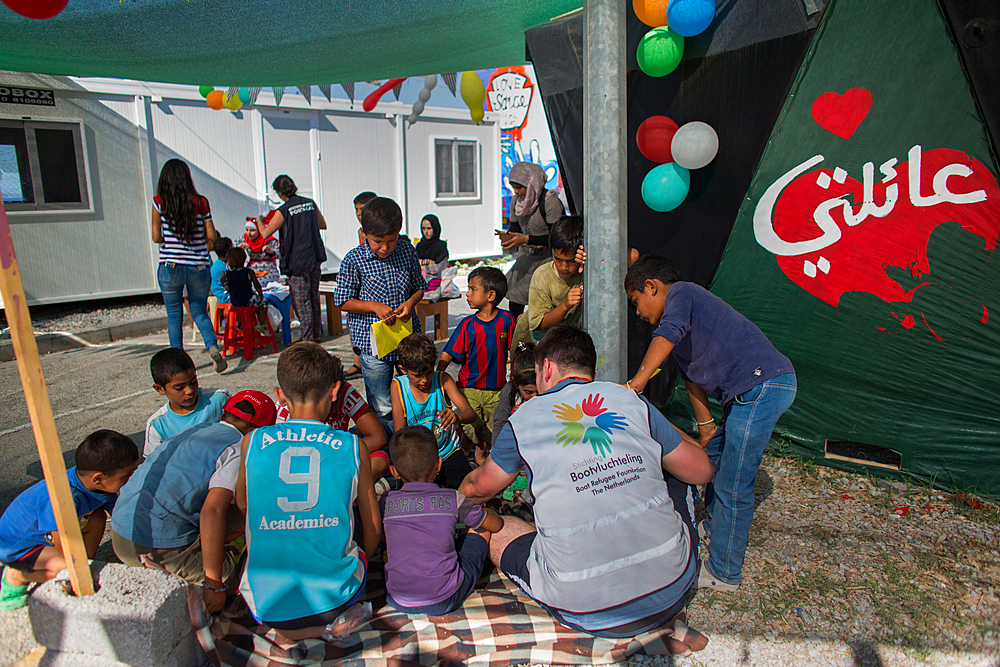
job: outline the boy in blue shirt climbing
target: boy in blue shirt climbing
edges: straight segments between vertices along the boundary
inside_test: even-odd
[[[5,564],[0,593],[0,609],[9,610],[24,606],[27,602],[27,584],[52,579],[66,567],[46,482],[42,479],[17,497],[0,517],[0,562]],[[118,491],[126,483],[138,464],[139,454],[136,444],[125,435],[109,430],[99,430],[89,435],[77,448],[74,456],[76,465],[67,471],[76,511],[79,518],[88,558],[93,558],[102,539],[108,514],[114,507]]]
[[[143,455],[148,456],[165,440],[195,424],[219,422],[223,413],[223,407],[230,397],[223,389],[200,388],[194,363],[187,353],[177,348],[167,348],[155,354],[149,363],[155,389],[159,394],[167,397],[168,401],[147,420]]]
[[[304,341],[294,344],[281,353],[278,360],[276,398],[289,409],[290,419],[277,425],[255,429],[242,440],[242,462],[236,488],[237,505],[246,512],[247,561],[239,588],[254,618],[291,641],[319,637],[364,596],[368,560],[381,541],[382,527],[373,484],[369,452],[358,436],[334,429],[325,423],[344,378],[343,365],[318,344]],[[346,634],[350,629],[332,628],[331,635]]]
[[[461,447],[462,432],[458,425],[475,423],[477,415],[449,374],[434,369],[438,354],[435,344],[427,335],[416,333],[402,339],[397,350],[400,366],[405,376],[393,379],[391,396],[394,432],[406,426],[423,425],[431,431],[437,443],[442,466],[434,481],[437,485],[456,490],[470,470],[470,466]]]

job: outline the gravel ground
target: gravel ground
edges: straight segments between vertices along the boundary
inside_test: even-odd
[[[162,297],[159,293],[148,295],[60,304],[33,306],[29,308],[33,329],[37,333],[46,333],[58,331],[77,332],[86,329],[123,323],[131,321],[166,315]],[[10,339],[10,335],[5,311],[0,311],[0,341]]]

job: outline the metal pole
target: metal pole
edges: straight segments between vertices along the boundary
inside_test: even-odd
[[[626,303],[623,287],[627,247],[626,224],[627,185],[626,62],[626,0],[584,0],[584,179],[585,247],[588,256],[584,279],[584,325],[594,338],[598,359],[597,380],[624,382],[627,378],[627,348]]]

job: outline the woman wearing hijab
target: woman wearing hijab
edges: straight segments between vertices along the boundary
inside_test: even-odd
[[[509,310],[515,319],[523,312],[527,304],[531,279],[536,268],[551,258],[549,243],[549,227],[565,214],[562,205],[555,192],[547,191],[544,186],[547,180],[544,170],[538,165],[528,162],[518,162],[511,168],[508,179],[517,199],[510,216],[509,237],[501,244],[506,252],[517,252],[517,259],[507,274]]]
[[[436,274],[436,269],[432,269],[448,259],[449,255],[447,243],[440,238],[441,226],[438,217],[432,214],[427,214],[421,221],[421,239],[415,248],[420,265],[429,274],[435,271],[435,275],[428,275],[428,291],[433,291],[440,283],[440,276]]]
[[[266,239],[260,235],[253,218],[248,218],[244,235],[237,243],[237,247],[241,248],[246,252],[249,259],[248,268],[257,273],[261,285],[265,286],[271,282],[279,282],[280,273],[278,265],[279,253],[279,240],[273,236]],[[270,222],[274,212],[273,211],[265,218],[265,222]]]

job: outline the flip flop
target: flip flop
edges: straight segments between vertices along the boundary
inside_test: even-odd
[[[352,364],[350,368],[355,370],[347,370],[345,373],[345,379],[349,380],[361,377],[362,375],[362,371]]]

